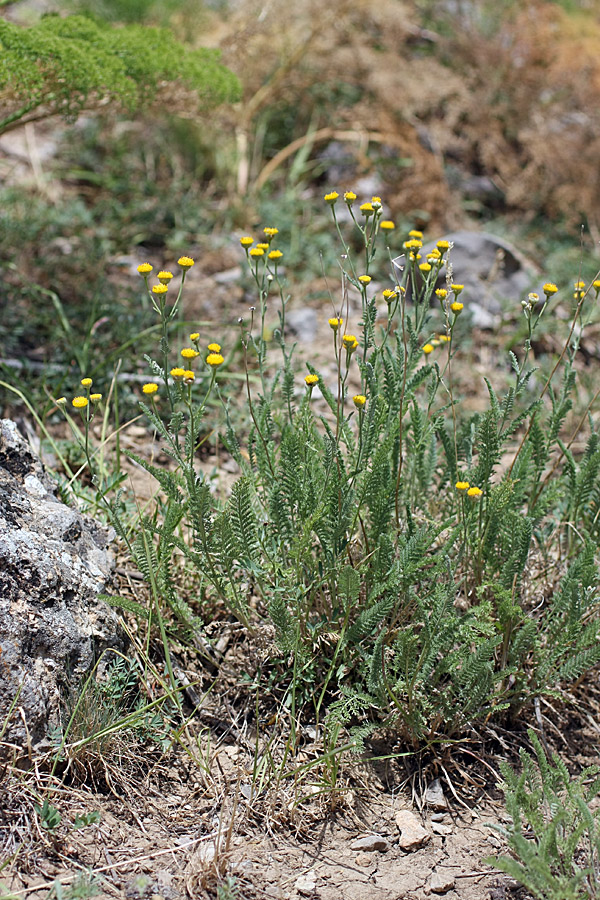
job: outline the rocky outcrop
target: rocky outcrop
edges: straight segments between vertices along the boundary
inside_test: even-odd
[[[60,501],[54,485],[37,457],[11,420],[0,420],[0,733],[4,728],[4,753],[37,745],[46,737],[49,728],[59,723],[61,695],[76,686],[90,670],[101,651],[108,646],[123,646],[116,615],[98,596],[109,580],[113,563],[109,548],[110,532]]]

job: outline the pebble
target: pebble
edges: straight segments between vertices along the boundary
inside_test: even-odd
[[[438,894],[444,894],[454,888],[455,884],[455,879],[451,872],[446,871],[442,870],[432,872],[429,886],[432,892]]]
[[[432,821],[431,827],[433,832],[437,834],[442,836],[446,836],[452,833],[453,829],[451,825],[445,824],[441,822],[436,821]]]
[[[316,878],[314,872],[309,871],[301,876],[296,880],[294,887],[299,894],[306,896],[311,896],[316,889]]]
[[[367,834],[357,837],[350,845],[350,850],[370,852],[376,851],[385,852],[390,849],[390,844],[388,840],[380,835],[374,834]]]
[[[426,804],[431,808],[438,810],[445,810],[448,806],[442,787],[440,780],[436,778],[433,782],[430,783],[425,792],[424,799]]]
[[[430,840],[431,836],[427,830],[422,825],[419,820],[413,813],[408,810],[401,810],[396,813],[395,821],[397,826],[400,831],[399,845],[401,849],[408,851],[417,849]]]

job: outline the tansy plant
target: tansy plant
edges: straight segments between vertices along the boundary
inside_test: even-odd
[[[158,621],[168,607],[190,629],[201,629],[217,603],[252,633],[269,624],[275,634],[268,666],[284,692],[293,732],[302,711],[337,735],[341,726],[353,725],[356,745],[378,724],[394,727],[411,744],[455,734],[495,716],[514,714],[533,697],[551,693],[599,661],[596,547],[600,538],[600,444],[592,409],[565,430],[576,378],[574,361],[595,287],[576,286],[572,324],[553,368],[532,387],[531,339],[541,317],[563,299],[553,284],[545,284],[543,299],[530,294],[524,306],[529,335],[520,355],[510,354],[514,378],[502,397],[487,381],[488,403],[482,412],[464,413],[454,378],[469,317],[467,292],[451,273],[451,245],[442,239],[427,253],[421,231],[399,235],[378,196],[361,202],[352,191],[331,191],[324,200],[341,243],[341,291],[328,318],[333,378],[309,359],[303,372],[286,337],[287,296],[280,273],[286,250],[278,247],[276,226],[239,240],[256,290],[256,304],[239,324],[248,427],[236,430],[229,413],[227,382],[218,375],[226,363],[220,345],[196,331],[174,357],[168,337],[193,259],[181,257],[181,288],[173,299],[167,272],[151,285],[152,265],[138,267],[163,330],[158,362],[147,358],[152,377],[142,389],[141,407],[173,465],[167,469],[130,455],[156,478],[162,494],[159,516],[142,516],[130,549],[151,586]],[[197,464],[196,452],[210,395],[223,403],[226,426],[221,437],[241,471],[227,499],[212,491]],[[186,573],[181,560],[194,569],[201,601],[193,609],[182,600],[178,580]],[[361,253],[336,214],[345,203]],[[405,255],[401,277],[389,282],[392,255]],[[277,307],[279,321],[268,343],[266,324],[270,305]],[[575,454],[574,443],[584,426],[588,430],[585,450]],[[389,285],[380,293],[376,286],[383,270]]]

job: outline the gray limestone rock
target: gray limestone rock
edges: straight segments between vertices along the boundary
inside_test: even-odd
[[[3,738],[5,752],[38,745],[46,738],[48,729],[59,722],[61,693],[76,686],[89,671],[104,648],[112,647],[122,648],[124,643],[116,615],[98,596],[109,581],[113,563],[109,548],[110,532],[63,503],[56,497],[56,489],[38,458],[10,420],[0,420],[0,730],[6,725]]]

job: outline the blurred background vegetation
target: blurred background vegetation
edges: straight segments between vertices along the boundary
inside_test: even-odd
[[[0,378],[17,383],[44,416],[52,412],[51,395],[71,390],[85,372],[101,383],[121,358],[126,371],[143,373],[153,319],[140,302],[139,261],[169,267],[182,252],[194,256],[196,300],[186,313],[191,321],[234,322],[245,299],[243,287],[227,277],[240,262],[238,237],[261,224],[278,225],[290,280],[316,292],[325,260],[335,259],[334,238],[321,198],[327,189],[353,189],[363,195],[380,194],[400,228],[420,227],[432,238],[459,227],[485,229],[512,239],[551,278],[563,284],[581,271],[585,278],[597,269],[600,231],[600,0],[526,1],[467,0],[299,0],[284,11],[272,0],[1,0],[0,20],[29,28],[49,13],[85,15],[102,27],[142,26],[165,29],[189,51],[219,49],[222,63],[238,77],[241,87],[209,102],[193,102],[193,88],[157,73],[149,101],[128,105],[121,97],[96,94],[93,108],[45,118],[0,134],[0,254],[4,278],[0,301]],[[10,110],[15,98],[4,46],[0,68],[0,110]],[[22,401],[16,394],[1,390],[0,413],[11,415]],[[160,53],[141,40],[141,54]]]

